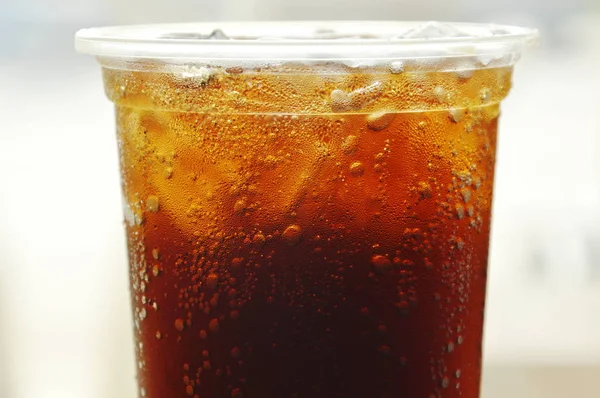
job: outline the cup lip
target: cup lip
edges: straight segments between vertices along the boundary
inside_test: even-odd
[[[393,59],[470,56],[490,54],[519,54],[527,47],[537,42],[539,34],[536,29],[507,25],[479,23],[410,21],[254,21],[250,22],[215,22],[111,26],[82,29],[77,32],[75,38],[75,47],[78,52],[101,57],[131,59],[143,58],[179,61],[184,60],[226,59],[259,60],[282,60]],[[458,36],[423,38],[422,37],[402,37],[417,26],[440,23],[446,27],[462,32]],[[233,38],[209,38],[212,32],[222,31]]]

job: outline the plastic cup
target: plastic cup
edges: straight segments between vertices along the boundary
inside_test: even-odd
[[[128,249],[140,396],[151,398],[199,397],[264,398],[301,397],[479,397],[482,336],[497,126],[500,102],[510,90],[512,69],[522,50],[538,37],[535,30],[506,26],[407,22],[263,22],[257,23],[184,24],[117,27],[81,30],[75,38],[78,51],[98,56],[108,97],[115,103]]]

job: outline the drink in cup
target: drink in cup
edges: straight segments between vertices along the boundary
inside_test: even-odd
[[[129,262],[139,396],[150,398],[314,398],[479,397],[482,336],[496,143],[500,102],[510,90],[512,68],[524,45],[534,38],[535,32],[521,28],[472,24],[412,23],[329,23],[184,24],[92,29],[78,33],[78,50],[99,56],[107,95],[115,104]]]

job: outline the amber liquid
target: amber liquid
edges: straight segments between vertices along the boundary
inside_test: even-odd
[[[329,112],[302,112],[304,97],[288,104],[295,112],[265,112],[259,100],[273,94],[277,84],[240,89],[250,79],[279,82],[275,75],[224,73],[195,85],[171,79],[167,74],[105,72],[109,94],[115,99],[125,202],[140,396],[152,398],[217,398],[452,397],[475,398],[479,396],[482,333],[498,107],[486,90],[508,89],[510,70],[480,70],[466,80],[451,73],[420,77],[441,80],[444,91],[425,85],[421,105],[400,92],[410,75],[350,76],[346,91],[331,94],[334,86],[306,83],[306,76],[284,76],[310,94]],[[228,95],[230,87],[241,87],[236,96],[257,102],[240,103],[239,108],[256,106],[258,112],[234,112]],[[158,109],[156,98],[147,99],[148,86],[176,99]],[[377,77],[377,95],[357,87],[356,82]],[[223,99],[223,107],[204,109],[210,96]],[[453,101],[464,97],[472,101],[453,108]]]

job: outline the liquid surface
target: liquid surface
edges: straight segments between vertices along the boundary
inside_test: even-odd
[[[268,71],[220,71],[183,81],[181,75],[105,70],[106,91],[116,104],[134,314],[140,396],[154,398],[411,397],[479,397],[482,331],[498,107],[510,84],[509,69],[490,69],[471,72],[420,74],[421,90],[412,85],[417,77],[404,73],[347,73],[330,76]]]

